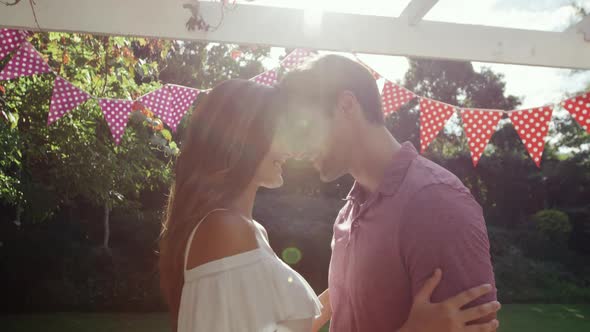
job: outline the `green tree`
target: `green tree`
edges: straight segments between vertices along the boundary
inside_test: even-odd
[[[79,199],[83,199],[103,208],[104,234],[103,247],[108,249],[110,232],[109,221],[110,211],[115,207],[133,208],[139,213],[138,198],[143,191],[167,185],[171,177],[171,149],[149,143],[169,140],[170,147],[176,147],[176,136],[166,130],[156,133],[140,114],[134,113],[130,118],[126,132],[119,146],[115,145],[97,102],[92,99],[47,128],[46,122],[54,75],[46,74],[37,77],[23,78],[5,83],[6,94],[1,107],[6,119],[1,128],[2,152],[7,156],[0,165],[0,177],[4,180],[0,188],[3,201],[15,207],[17,223],[23,220],[42,221],[51,217],[60,209],[74,209]],[[223,79],[250,76],[262,69],[259,61],[268,51],[267,47],[241,53],[240,57],[232,58],[230,53],[239,48],[235,46],[189,42],[150,40],[138,38],[111,37],[58,33],[34,34],[31,41],[57,73],[96,97],[131,99],[158,88],[164,83],[173,83],[207,89]]]

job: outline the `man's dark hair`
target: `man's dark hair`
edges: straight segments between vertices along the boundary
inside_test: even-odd
[[[293,105],[319,106],[328,113],[332,110],[340,93],[344,91],[349,91],[354,94],[366,118],[370,123],[379,124],[384,124],[384,117],[382,111],[381,97],[375,79],[369,70],[358,62],[339,55],[325,55],[309,62],[300,68],[287,73],[280,82],[279,87],[288,104]]]

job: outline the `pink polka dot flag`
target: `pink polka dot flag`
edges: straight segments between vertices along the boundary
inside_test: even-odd
[[[547,106],[543,107],[514,111],[509,113],[510,118],[515,128],[527,150],[533,159],[538,168],[540,167],[541,159],[544,150],[545,142],[545,138],[548,132],[550,122],[552,115],[552,108]]]
[[[9,29],[0,29],[0,60],[4,58],[14,50],[17,49],[26,38],[28,34],[24,31]]]
[[[51,72],[52,70],[35,48],[28,42],[23,42],[16,53],[6,65],[0,74],[0,80],[6,80],[26,76],[30,76],[43,73]]]
[[[199,90],[177,85],[166,85],[170,95],[170,99],[168,112],[162,115],[163,120],[175,133],[182,118],[189,109],[198,95],[199,94]]]
[[[102,110],[116,144],[119,145],[128,121],[129,115],[132,111],[132,106],[135,101],[114,99],[99,99],[99,104]]]
[[[382,91],[382,105],[384,114],[389,114],[399,110],[400,107],[416,97],[414,93],[400,86],[389,81],[385,81]]]
[[[586,94],[568,99],[561,103],[563,106],[582,127],[584,129],[590,134],[590,93],[586,93]]]
[[[421,147],[421,152],[423,153],[445,125],[447,121],[451,118],[455,110],[454,106],[434,100],[426,98],[420,98],[420,125]]]
[[[281,61],[281,65],[285,68],[290,70],[296,68],[301,65],[309,58],[316,54],[312,51],[304,49],[295,49]]]
[[[166,123],[170,120],[174,118],[173,114],[170,111],[170,100],[171,96],[168,87],[162,87],[158,89],[142,96],[137,100],[142,104],[159,117],[163,119]]]
[[[260,84],[271,86],[275,85],[277,82],[277,73],[275,69],[271,70],[263,73],[251,79],[252,80]]]
[[[490,139],[495,131],[500,120],[502,119],[503,111],[499,110],[488,110],[466,109],[461,109],[461,114],[466,135],[468,139],[469,145],[471,152],[473,165],[476,167]]]
[[[53,91],[51,100],[47,125],[49,125],[61,118],[62,116],[90,98],[91,96],[87,93],[71,84],[70,82],[59,76],[56,76],[54,83]]]

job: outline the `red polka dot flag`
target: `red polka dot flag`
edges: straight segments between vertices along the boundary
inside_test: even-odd
[[[175,132],[182,118],[192,105],[199,93],[199,90],[187,87],[175,85],[165,85],[170,94],[170,105],[168,113],[162,116],[163,121],[167,123],[170,128]]]
[[[423,153],[445,125],[447,121],[451,118],[455,111],[454,106],[438,101],[426,98],[420,98],[420,125],[421,147],[421,152]]]
[[[263,73],[251,79],[252,80],[260,84],[271,86],[275,85],[277,82],[277,73],[275,68],[271,70]]]
[[[296,68],[306,62],[306,60],[315,55],[316,54],[312,51],[304,49],[296,49],[288,55],[281,61],[281,65],[288,70]]]
[[[586,93],[586,94],[565,100],[562,104],[563,106],[582,127],[584,129],[590,134],[590,93]]]
[[[497,126],[503,115],[503,111],[499,110],[488,110],[466,109],[462,109],[461,112],[464,128],[468,140],[471,153],[473,165],[476,167],[491,137],[496,130]]]
[[[23,42],[16,53],[6,65],[0,74],[0,80],[6,80],[26,76],[30,76],[43,73],[51,72],[52,70],[35,48],[28,42]]]
[[[9,54],[20,46],[22,42],[27,38],[27,33],[24,31],[9,29],[0,29],[0,60],[7,56]]]
[[[549,122],[552,116],[552,108],[548,106],[523,110],[513,111],[509,113],[510,118],[515,128],[527,150],[533,159],[538,168],[540,166],[541,160],[545,144],[545,138],[548,132],[549,126]]]
[[[68,112],[72,110],[82,103],[92,97],[89,94],[71,84],[70,82],[59,76],[56,76],[54,83],[53,91],[52,95],[47,123],[49,125],[56,121]]]
[[[400,86],[389,81],[386,81],[383,87],[382,92],[382,105],[384,114],[389,114],[397,111],[403,105],[407,103],[411,100],[417,96],[414,93]]]
[[[168,87],[162,87],[158,89],[142,96],[137,99],[139,102],[145,106],[156,115],[161,118],[167,123],[173,120],[174,116],[171,111],[170,104],[170,100],[171,96]]]
[[[114,99],[99,99],[99,104],[102,110],[116,144],[119,145],[128,121],[129,115],[132,111],[132,106],[135,101]]]

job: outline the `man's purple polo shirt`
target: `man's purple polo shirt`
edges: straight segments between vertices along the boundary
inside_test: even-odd
[[[489,250],[489,243],[482,210],[469,191],[456,176],[438,165],[420,156],[410,143],[404,143],[401,149],[394,156],[377,191],[366,195],[359,184],[355,184],[335,222],[329,276],[330,299],[333,313],[330,330],[336,332],[358,331],[363,332],[394,331],[402,326],[407,318],[414,296],[438,267],[443,270],[443,279],[433,295],[433,302],[439,302],[470,288],[486,283],[495,285]],[[496,292],[476,300],[471,305],[496,300]]]

